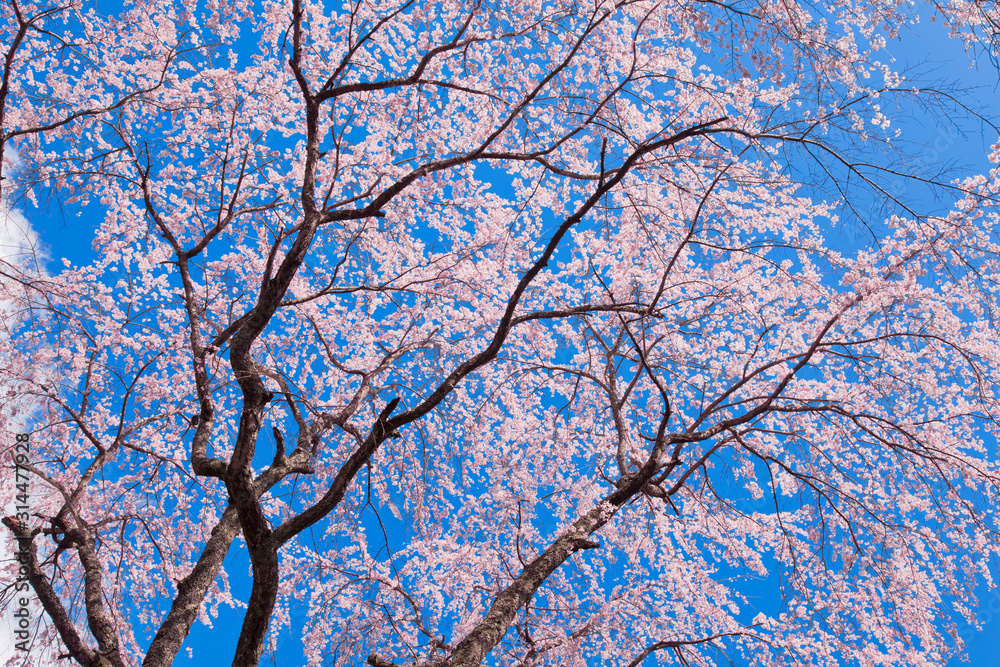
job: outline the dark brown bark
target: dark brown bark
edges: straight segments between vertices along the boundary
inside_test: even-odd
[[[166,666],[172,663],[198,615],[198,611],[209,588],[213,583],[234,539],[240,530],[237,512],[231,505],[225,511],[212,533],[191,573],[178,583],[178,591],[170,610],[155,635],[143,661],[143,667]]]
[[[288,252],[272,276],[269,270],[265,272],[257,302],[244,323],[233,337],[230,357],[231,365],[244,397],[244,407],[234,450],[224,479],[232,502],[236,507],[252,563],[253,581],[248,608],[240,633],[233,662],[234,667],[256,667],[263,649],[267,630],[274,607],[279,583],[277,551],[278,545],[255,490],[251,467],[265,407],[272,395],[266,390],[250,351],[252,345],[269,323],[308,252],[319,223],[314,194],[316,166],[320,158],[317,105],[300,71],[302,18],[301,2],[293,1],[293,54],[291,64],[299,81],[305,103],[307,142],[301,198],[304,215],[303,223]]]
[[[579,518],[539,556],[527,565],[518,577],[497,596],[484,618],[457,646],[448,667],[475,667],[480,665],[490,651],[499,643],[510,627],[519,609],[528,602],[545,580],[577,551],[600,547],[588,537],[607,524],[624,504],[637,495],[656,473],[659,459],[665,445],[661,428],[660,441],[643,467],[637,472],[621,480],[618,487],[604,498],[598,505]]]
[[[234,667],[251,667],[256,665],[263,650],[263,641],[276,598],[278,583],[277,551],[272,532],[254,489],[251,464],[260,427],[260,419],[267,398],[262,381],[255,375],[246,381],[244,392],[246,405],[241,419],[236,448],[229,464],[225,481],[231,500],[237,511],[251,559],[253,576],[252,590],[233,662]],[[233,362],[234,369],[244,365]]]
[[[279,547],[299,533],[320,520],[336,507],[343,498],[350,483],[364,464],[368,461],[382,443],[393,431],[388,422],[391,413],[399,403],[399,398],[394,398],[382,411],[362,445],[348,459],[340,469],[329,489],[318,502],[301,513],[281,524],[274,532],[274,539]]]
[[[593,195],[559,227],[540,256],[526,272],[513,292],[491,342],[485,349],[458,366],[424,402],[393,419],[389,416],[398,401],[394,400],[381,414],[362,445],[341,468],[326,494],[315,504],[278,527],[274,532],[261,530],[259,559],[262,585],[257,591],[257,560],[254,561],[254,588],[251,597],[260,607],[244,624],[239,643],[238,658],[249,661],[260,655],[251,653],[247,647],[254,642],[262,651],[264,637],[278,587],[276,552],[273,557],[269,549],[280,546],[303,530],[321,520],[342,500],[351,481],[364,463],[369,460],[389,433],[425,415],[438,406],[463,378],[495,359],[513,326],[516,310],[522,296],[534,279],[547,265],[565,234],[583,219],[608,191],[615,187],[644,155],[706,132],[727,119],[723,117],[693,127],[636,149],[610,179],[600,183]],[[594,546],[585,538],[610,521],[613,511],[605,517],[596,509],[577,520],[572,529],[557,541],[524,571],[520,577],[498,597],[483,623],[460,644],[455,657],[463,656],[464,664],[478,664],[503,636],[517,611],[550,574],[576,551]],[[662,448],[665,420],[654,453],[639,473],[622,481],[622,485],[608,497],[615,510],[637,493],[653,477]],[[255,666],[256,662],[234,662],[234,667]],[[257,515],[248,513],[248,521],[259,522]],[[251,635],[257,639],[244,641],[244,635]],[[250,544],[252,559],[256,547]],[[245,428],[241,419],[241,435]]]
[[[104,606],[102,580],[102,566],[95,552],[93,538],[88,535],[79,535],[77,549],[84,571],[84,597],[88,622],[92,634],[97,639],[99,648],[98,653],[102,660],[101,664],[109,664],[115,667],[125,667],[125,663],[121,655],[116,631],[113,624],[107,614]]]
[[[214,528],[197,562],[189,575],[178,583],[178,592],[168,613],[154,637],[143,662],[143,667],[167,667],[173,662],[197,617],[198,611],[209,588],[213,583],[234,539],[240,532],[240,522],[236,507],[229,505]],[[308,472],[308,449],[301,445],[277,465],[273,465],[254,481],[254,489],[258,497],[274,486],[290,473]],[[300,435],[300,443],[308,442],[308,437]]]
[[[33,540],[39,530],[32,531],[11,517],[3,517],[3,523],[13,532],[19,543],[19,551],[27,555],[27,577],[43,608],[51,620],[71,656],[84,667],[99,667],[101,663],[99,653],[86,645],[80,637],[74,624],[41,567],[37,555],[37,547]]]

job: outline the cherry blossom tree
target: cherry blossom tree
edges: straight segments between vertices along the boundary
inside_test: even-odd
[[[171,665],[192,627],[230,605],[244,615],[239,634],[217,640],[238,666],[256,665],[285,630],[301,636],[308,665],[818,665],[942,665],[960,644],[957,624],[972,620],[972,591],[998,553],[998,264],[997,172],[949,181],[908,160],[908,137],[896,120],[928,105],[963,114],[960,98],[897,71],[886,50],[899,35],[937,20],[987,67],[1000,18],[994,3],[945,0],[928,7],[888,0],[810,4],[789,0],[357,1],[126,2],[119,14],[101,14],[97,3],[3,0],[2,156],[21,161],[1,191],[5,207],[53,200],[98,216],[92,264],[51,267],[10,259],[0,266],[0,295],[8,315],[0,342],[2,448],[10,453],[20,423],[30,429],[33,506],[29,521],[4,517],[6,541],[27,553],[27,578],[45,613],[33,649],[86,666]],[[232,583],[226,554],[242,549],[250,556],[250,590]],[[772,579],[781,603],[764,606],[747,594],[749,581]],[[928,188],[948,210],[921,205],[916,189]],[[859,248],[843,243],[845,227],[867,235]]]

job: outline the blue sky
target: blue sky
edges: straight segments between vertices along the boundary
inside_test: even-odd
[[[953,81],[960,86],[977,86],[979,90],[975,97],[986,108],[1000,109],[996,71],[991,68],[977,70],[968,68],[969,60],[959,44],[945,38],[943,28],[932,25],[922,39],[908,34],[898,43],[890,44],[888,48],[904,66],[921,66],[934,72],[936,78]],[[973,124],[956,128],[949,119],[931,114],[925,114],[904,124],[903,130],[924,145],[916,154],[926,164],[955,163],[955,177],[988,169],[984,158],[984,139],[979,127]],[[90,243],[94,223],[101,212],[96,206],[83,210],[78,217],[75,211],[52,206],[28,212],[35,232],[47,247],[50,270],[57,271],[64,257],[77,266],[88,263],[95,258]],[[960,634],[969,641],[969,663],[954,659],[948,667],[969,664],[978,667],[1000,667],[1000,592],[980,589],[980,621],[984,624],[981,633],[968,627],[960,627]],[[194,659],[189,660],[184,651],[177,664],[202,664],[207,657],[230,660],[242,617],[242,612],[222,608],[212,630],[197,623],[187,644],[194,650]],[[235,542],[227,560],[227,568],[232,573],[234,589],[246,600],[249,584],[249,561],[240,543]],[[302,662],[296,634],[280,636],[277,665],[294,665]],[[405,525],[389,516],[382,516],[390,543],[401,538]],[[840,242],[847,246],[867,242],[861,230],[846,229]],[[774,593],[766,581],[745,592],[765,600]],[[365,512],[365,523],[370,535],[378,534],[378,523],[370,509]],[[262,664],[273,664],[266,654]],[[996,137],[985,137],[987,145]],[[293,624],[297,615],[293,609]]]

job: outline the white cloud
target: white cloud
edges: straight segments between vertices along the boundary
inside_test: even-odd
[[[4,187],[0,199],[0,270],[4,270],[11,265],[20,265],[37,270],[38,239],[29,222],[20,210],[11,208],[7,202],[12,183],[9,178],[2,181]],[[35,656],[16,650],[13,612],[20,607],[17,598],[26,595],[21,592],[6,600],[7,604],[0,607],[0,665],[36,665]],[[0,509],[5,517],[14,514],[14,470],[8,465],[2,465],[0,483]],[[0,526],[0,569],[4,574],[16,572],[13,541],[7,528]],[[5,337],[9,328],[15,325],[17,316],[9,302],[0,301],[0,321],[4,322],[0,330],[0,337]],[[32,594],[32,603],[28,608],[32,621],[32,631],[39,617],[40,609]],[[7,450],[12,443],[2,443],[0,449]],[[16,166],[17,158],[15,154],[8,163]]]

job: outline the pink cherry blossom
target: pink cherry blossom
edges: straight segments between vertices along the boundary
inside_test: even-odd
[[[900,31],[920,31],[933,15],[983,63],[995,52],[1000,15],[987,3],[943,1],[926,8],[899,2],[534,2],[126,2],[120,14],[102,14],[94,2],[57,5],[2,0],[4,66],[0,101],[3,210],[56,200],[70,210],[95,210],[93,260],[81,266],[22,255],[0,262],[0,451],[4,452],[3,503],[15,502],[15,434],[30,431],[31,519],[4,516],[8,547],[24,551],[30,587],[42,610],[32,651],[84,665],[171,665],[195,622],[212,626],[222,606],[240,610],[242,628],[217,644],[239,666],[254,666],[289,632],[300,638],[308,665],[607,665],[674,664],[942,665],[963,646],[958,628],[975,622],[972,600],[998,549],[996,420],[1000,415],[998,172],[930,180],[896,143],[913,131],[905,117],[929,98],[946,105],[955,97],[897,70],[890,53]],[[241,545],[251,560],[251,589],[226,557]],[[763,602],[752,592],[775,582],[774,600]],[[867,235],[861,244],[844,243],[851,226]],[[928,205],[930,194],[948,200],[948,213]]]

